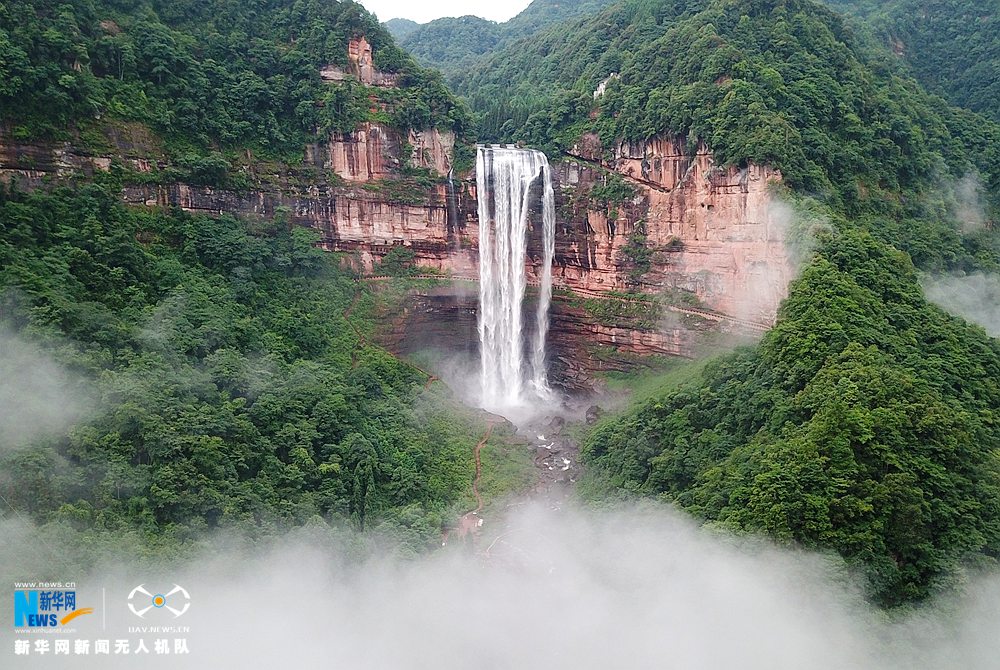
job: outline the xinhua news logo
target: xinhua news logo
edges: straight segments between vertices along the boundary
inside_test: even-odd
[[[14,589],[14,628],[21,628],[51,629],[66,625],[78,617],[93,613],[93,609],[88,607],[77,608],[77,590],[21,589]]]

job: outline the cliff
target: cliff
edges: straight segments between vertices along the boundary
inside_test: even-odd
[[[601,163],[602,148],[588,137],[555,165],[558,217],[554,284],[587,299],[624,292],[646,294],[681,307],[687,305],[758,323],[770,323],[793,272],[784,247],[784,227],[772,216],[769,183],[780,181],[780,174],[761,166],[719,169],[704,146],[689,155],[682,143],[668,139],[616,146],[613,160]],[[346,134],[335,134],[306,148],[303,165],[274,167],[249,161],[239,168],[253,178],[254,188],[238,190],[181,183],[127,184],[121,192],[126,203],[148,206],[176,206],[195,212],[268,218],[284,210],[293,223],[318,229],[324,249],[349,252],[360,272],[377,273],[379,260],[396,245],[411,249],[417,265],[457,277],[476,278],[478,229],[474,175],[449,183],[454,136],[434,129],[406,134],[369,122]],[[580,384],[593,371],[620,368],[641,356],[691,356],[701,332],[718,328],[710,321],[688,317],[648,322],[596,318],[579,304],[557,297],[551,334],[555,356],[567,383]],[[53,179],[92,176],[118,162],[141,174],[167,167],[153,140],[141,128],[124,126],[107,137],[113,148],[101,155],[79,149],[74,142],[22,143],[0,133],[0,177],[17,179],[22,187],[39,187]],[[628,200],[614,205],[595,203],[592,193],[616,174],[632,186]],[[411,147],[410,163],[425,168],[440,179],[430,187],[405,180],[401,170],[406,146]],[[438,300],[436,322],[443,325],[457,348],[454,312]],[[542,257],[537,225],[528,245],[532,264]],[[637,248],[647,249],[647,263],[638,269],[631,257]],[[735,320],[722,322],[722,329],[747,331]],[[406,326],[420,332],[431,324],[421,319]],[[475,304],[464,299],[462,310],[474,310]],[[404,342],[397,332],[391,339]]]
[[[755,332],[772,321],[793,272],[784,245],[784,228],[773,212],[770,184],[780,182],[781,174],[765,166],[718,168],[706,146],[690,149],[677,139],[662,136],[642,143],[620,143],[607,152],[595,136],[586,135],[564,157],[553,157],[558,209],[554,282],[557,289],[551,332],[555,364],[566,384],[581,384],[592,371],[625,367],[640,357],[692,355],[701,332],[718,329]],[[361,273],[378,274],[380,259],[397,245],[410,249],[418,266],[455,277],[476,279],[478,231],[475,175],[454,175],[455,134],[434,128],[406,132],[375,122],[361,123],[351,133],[336,133],[304,147],[302,162],[291,165],[260,160],[249,151],[233,161],[224,183],[239,184],[241,188],[199,185],[171,164],[160,140],[141,123],[108,122],[101,137],[75,135],[61,142],[24,142],[0,128],[0,178],[30,189],[116,170],[123,180],[122,200],[138,206],[172,206],[208,214],[228,213],[248,218],[271,218],[281,211],[295,224],[318,229],[322,248],[345,252]],[[438,340],[455,349],[467,345],[454,339],[468,336],[468,314],[475,309],[475,291],[463,290],[451,304],[437,294],[419,297],[403,314],[404,328],[419,333],[441,330]],[[375,70],[370,44],[362,37],[350,41],[346,67],[326,66],[320,75],[330,83],[353,79],[371,87],[398,87],[398,79]],[[625,295],[655,297],[635,310],[596,309],[592,300]],[[536,268],[542,256],[540,225],[530,227],[528,272],[537,284]],[[397,332],[388,336],[402,347],[412,339]],[[652,309],[665,316],[635,318]],[[419,316],[429,309],[437,314],[430,320]]]
[[[763,323],[772,321],[794,272],[785,245],[785,223],[773,205],[771,185],[781,181],[780,173],[765,166],[751,165],[744,169],[716,166],[711,152],[702,144],[690,153],[682,141],[662,136],[643,143],[619,143],[609,161],[602,162],[603,149],[593,135],[583,138],[558,165],[564,227],[557,244],[557,282],[570,288],[597,291],[633,291],[690,296],[710,310]],[[635,194],[625,202],[610,206],[596,205],[588,195],[612,175],[620,176]],[[645,264],[636,259],[638,249],[647,257]]]

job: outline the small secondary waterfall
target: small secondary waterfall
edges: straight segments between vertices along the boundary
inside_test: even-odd
[[[544,154],[533,150],[480,146],[477,155],[477,191],[480,228],[479,236],[480,298],[478,326],[481,352],[482,401],[485,408],[500,408],[522,405],[530,400],[548,398],[551,393],[547,381],[545,355],[554,254],[555,214],[554,194],[549,164]],[[529,345],[525,343],[522,305],[527,285],[527,245],[531,214],[540,203],[543,255],[539,274],[539,292],[534,335]],[[535,183],[540,180],[541,190]]]

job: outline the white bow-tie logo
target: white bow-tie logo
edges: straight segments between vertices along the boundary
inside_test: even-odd
[[[132,613],[141,618],[151,610],[164,609],[170,612],[177,618],[185,614],[191,605],[189,593],[181,585],[174,584],[173,589],[166,593],[152,593],[145,588],[143,583],[131,590],[128,599],[128,606]],[[179,605],[179,609],[171,605]]]

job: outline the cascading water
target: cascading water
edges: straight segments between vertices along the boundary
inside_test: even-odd
[[[480,298],[478,325],[481,351],[482,403],[485,408],[500,409],[521,406],[533,399],[548,399],[551,394],[547,380],[545,354],[552,276],[551,268],[554,255],[555,207],[550,167],[544,154],[533,150],[480,146],[477,155],[477,189],[480,230],[479,236]],[[527,284],[527,240],[531,214],[539,203],[540,196],[543,256],[539,273],[539,292],[534,336],[526,356],[522,306]],[[540,179],[541,189],[531,187]]]

